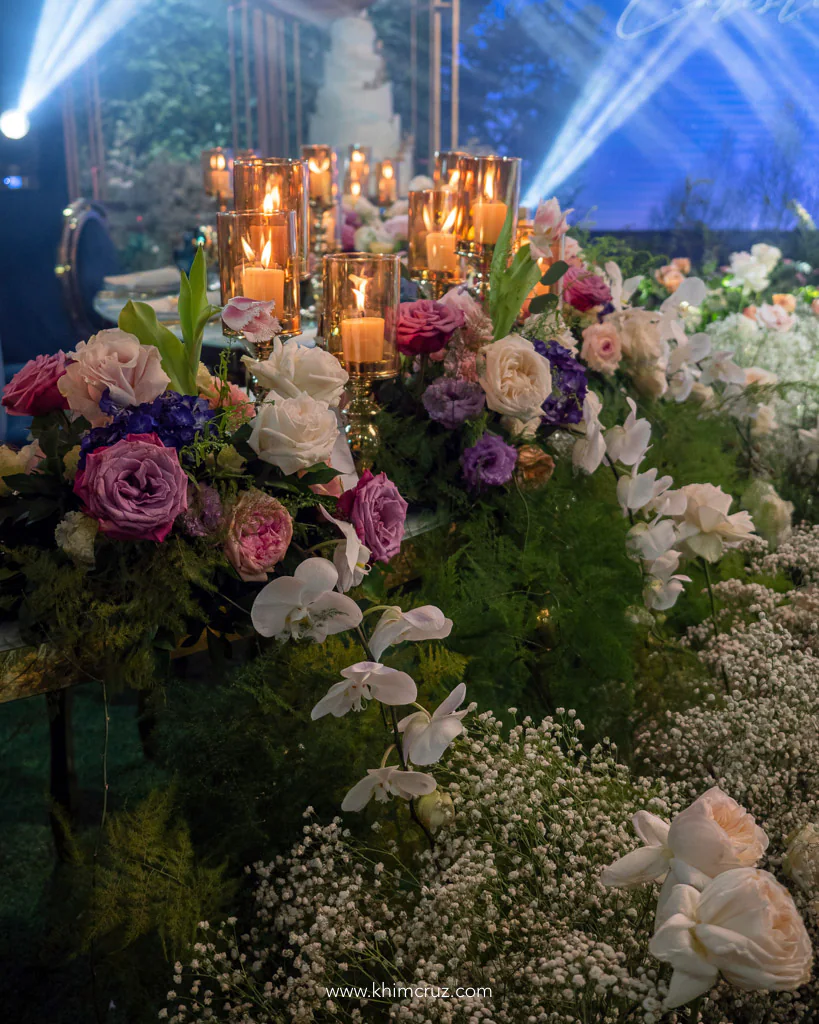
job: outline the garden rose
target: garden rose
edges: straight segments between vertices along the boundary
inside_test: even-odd
[[[515,477],[522,490],[533,490],[545,485],[551,478],[554,472],[555,464],[554,458],[542,449],[534,445],[525,445],[518,449]]]
[[[603,278],[582,267],[574,267],[569,268],[562,279],[564,300],[580,312],[586,312],[597,306],[601,306],[611,302],[612,296],[608,285]]]
[[[803,922],[789,893],[770,873],[752,868],[737,868],[723,873],[708,883],[701,892],[689,885],[675,885],[666,904],[668,915],[650,942],[649,948],[653,955],[672,966],[673,973],[665,1003],[667,1010],[688,1003],[713,987],[720,972],[728,982],[743,990],[792,991],[810,980],[812,964],[812,946]]]
[[[789,293],[775,293],[772,297],[772,303],[777,306],[783,308],[786,312],[791,314],[795,312],[796,306],[796,296]]]
[[[487,407],[500,414],[512,416],[519,419],[528,420],[535,416],[552,391],[552,379],[549,361],[539,354],[531,342],[517,334],[511,334],[481,349],[485,359],[479,382],[485,391]]]
[[[396,487],[383,472],[374,477],[370,470],[365,470],[354,488],[344,492],[338,500],[337,510],[339,515],[353,523],[360,541],[368,547],[372,558],[387,563],[398,553],[403,539],[407,509],[407,504]]]
[[[633,363],[657,363],[663,358],[664,350],[661,338],[660,318],[657,313],[638,308],[629,308],[610,315],[605,322],[614,324],[619,336],[623,355]]]
[[[258,301],[241,296],[237,296],[229,301],[222,311],[222,319],[227,327],[244,335],[247,340],[253,344],[270,340],[281,331],[280,321],[273,315],[275,301]]]
[[[728,282],[729,287],[740,287],[746,292],[761,292],[767,287],[769,278],[770,268],[760,259],[748,252],[743,251],[732,253],[730,259],[730,272],[732,276]]]
[[[397,335],[397,346],[402,353],[409,355],[417,355],[433,353],[445,347],[456,330],[464,326],[465,320],[463,312],[448,305],[430,300],[417,300],[419,301],[401,303]]]
[[[276,465],[286,475],[329,460],[338,435],[337,417],[326,402],[316,400],[305,392],[293,398],[277,398],[273,401],[266,401],[259,407],[248,443],[263,461]]]
[[[176,449],[165,447],[155,434],[129,434],[125,439],[88,453],[84,469],[77,473],[73,489],[85,506],[86,513],[99,521],[101,532],[114,539],[163,541],[170,532],[176,517],[187,509],[187,476],[180,466]]]
[[[661,266],[656,272],[655,270],[655,278],[659,284],[672,293],[676,291],[682,283],[685,278],[685,274],[677,267],[672,264]]]
[[[770,245],[766,243],[756,243],[751,248],[751,253],[752,257],[764,266],[770,273],[782,258],[782,251],[778,247]]]
[[[787,849],[782,865],[785,872],[804,892],[815,895],[819,890],[819,828],[813,824],[807,824],[792,832],[787,838]]]
[[[781,306],[766,303],[759,307],[757,313],[757,320],[760,325],[770,330],[780,333],[786,333],[790,331],[796,322],[795,317]]]
[[[617,331],[613,324],[605,322],[600,324],[593,324],[583,330],[583,342],[580,355],[591,369],[611,376],[619,365],[622,358],[622,347]]]
[[[748,512],[742,511],[729,515],[732,498],[719,487],[707,484],[687,484],[681,489],[686,496],[687,504],[685,512],[679,516],[675,516],[679,526],[680,550],[691,556],[700,556],[710,562],[715,562],[721,557],[726,547],[735,547],[744,540],[754,535],[754,524]]]
[[[672,259],[670,265],[672,267],[679,271],[684,277],[691,273],[691,260],[686,257],[678,257]]]
[[[718,787],[712,787],[672,820],[668,836],[668,844],[674,856],[712,878],[729,869],[755,866],[768,848],[768,839],[763,830],[756,825],[754,817]]]
[[[66,398],[71,409],[85,417],[95,427],[105,425],[111,418],[100,409],[99,402],[107,389],[110,400],[122,408],[129,407],[152,401],[165,391],[170,379],[162,368],[159,350],[155,346],[141,344],[135,336],[115,328],[98,332],[86,342],[80,342],[73,353],[69,354],[65,373],[57,382],[58,389]]]
[[[266,582],[268,573],[283,559],[292,538],[292,519],[286,508],[276,498],[255,489],[243,493],[230,512],[228,519],[224,553],[241,578],[247,582]]]
[[[27,362],[12,378],[3,390],[2,404],[11,416],[41,416],[55,410],[68,408],[68,402],[57,386],[59,379],[66,373],[66,357],[64,352],[60,351],[52,355],[37,355],[34,359]]]
[[[297,340],[291,339],[285,343],[276,338],[272,352],[266,360],[256,360],[245,355],[242,360],[261,386],[269,389],[282,398],[296,397],[303,392],[333,407],[337,407],[349,377],[347,372],[335,357],[325,350],[317,347],[300,346]]]

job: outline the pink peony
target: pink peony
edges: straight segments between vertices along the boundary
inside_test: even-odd
[[[16,416],[41,416],[55,410],[68,409],[68,402],[57,386],[58,381],[66,373],[66,357],[64,352],[60,351],[52,355],[39,355],[25,364],[4,388],[2,402],[9,414]]]
[[[413,302],[400,303],[400,316],[397,333],[397,345],[400,351],[408,355],[418,355],[432,353],[444,348],[456,330],[464,326],[465,318],[462,312],[442,303],[431,300],[420,300]]]
[[[611,302],[612,297],[609,287],[601,277],[581,267],[571,266],[562,279],[564,300],[580,312],[585,312],[594,308]]]
[[[241,578],[247,582],[266,582],[268,573],[283,559],[293,536],[292,520],[286,508],[277,499],[257,489],[243,493],[230,512],[224,553]]]
[[[248,341],[254,344],[270,340],[281,331],[280,321],[273,315],[275,301],[259,301],[239,296],[228,301],[222,312],[222,320],[229,329],[242,333]]]
[[[398,553],[404,534],[407,505],[395,486],[383,472],[374,477],[370,470],[365,470],[355,487],[343,493],[337,504],[337,511],[339,516],[352,522],[359,540],[370,549],[372,558],[386,563]]]
[[[122,408],[133,406],[152,401],[165,391],[170,379],[162,368],[159,350],[155,346],[141,344],[135,336],[115,328],[98,332],[86,342],[80,342],[73,353],[69,353],[65,373],[57,382],[58,389],[66,397],[69,407],[83,416],[95,427],[107,424],[110,418],[100,410],[99,401],[107,389],[111,400]]]
[[[622,349],[621,342],[616,329],[613,324],[612,323],[593,324],[583,330],[583,342],[580,355],[591,369],[607,375],[612,375],[619,365],[622,358]]]
[[[145,434],[132,434],[110,446],[98,448],[87,455],[85,469],[78,471],[74,483],[74,491],[84,503],[86,513],[99,521],[101,532],[112,539],[163,541],[171,531],[175,518],[187,509],[187,476],[180,466],[176,449],[165,447],[155,433]]]

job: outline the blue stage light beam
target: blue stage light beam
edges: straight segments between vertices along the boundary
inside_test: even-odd
[[[38,27],[17,109],[28,114],[46,98],[92,55],[131,20],[146,0],[108,0],[98,7],[96,0],[68,0],[71,6],[66,10],[66,0],[46,0]]]

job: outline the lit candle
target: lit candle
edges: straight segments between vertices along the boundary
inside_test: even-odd
[[[273,222],[249,226],[251,247],[256,252],[262,252],[269,242],[271,249],[271,255],[270,262],[282,266],[287,263],[289,234],[287,222],[279,223]],[[277,186],[273,186],[265,195],[262,206],[262,212],[268,216],[281,210],[280,191]]]
[[[457,215],[457,206],[452,209],[439,230],[433,230],[427,206],[423,210],[423,218],[428,231],[426,237],[427,269],[431,271],[453,273],[457,273],[458,267],[458,260],[455,252],[456,238],[452,232]]]
[[[276,314],[283,314],[285,278],[285,270],[270,266],[271,258],[271,245],[269,240],[262,251],[261,266],[245,265],[242,269],[242,293],[245,297],[260,301],[273,301]],[[253,249],[242,238],[242,244],[246,252],[253,256]]]
[[[311,157],[308,162],[311,198],[321,202],[328,203],[332,202],[332,184],[331,161],[330,156],[320,160]]]
[[[358,283],[358,287],[352,287],[357,307],[341,322],[341,331],[342,351],[346,365],[381,363],[384,358],[385,336],[385,320],[382,316],[364,316],[365,293],[368,279],[350,275],[351,280]]]
[[[507,213],[507,204],[494,198],[494,180],[490,173],[486,178],[484,184],[484,195],[472,202],[472,213],[474,241],[480,244],[489,245],[494,245],[497,241],[503,228]]]
[[[378,200],[381,205],[387,205],[395,202],[397,198],[397,185],[393,166],[390,161],[384,160],[381,165],[381,174],[378,185]]]

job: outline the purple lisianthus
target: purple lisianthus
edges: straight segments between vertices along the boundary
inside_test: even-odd
[[[552,340],[545,342],[536,339],[534,345],[535,349],[550,362],[553,388],[552,393],[542,405],[542,423],[554,426],[579,423],[582,418],[583,403],[587,392],[588,382],[583,365],[572,356],[570,352],[556,341]]]
[[[474,418],[480,414],[485,404],[485,393],[479,384],[455,378],[439,377],[429,385],[423,395],[422,401],[431,419],[442,424],[445,428],[452,429],[462,424],[465,420]]]
[[[338,500],[337,511],[339,516],[352,522],[359,540],[370,549],[371,559],[387,563],[399,552],[404,535],[407,505],[394,483],[383,472],[375,476],[367,469],[362,474],[355,487],[344,492]]]
[[[505,443],[500,436],[485,432],[474,446],[465,450],[462,455],[461,462],[463,473],[468,485],[474,489],[480,489],[487,486],[499,486],[507,483],[511,480],[517,460],[517,452],[515,448]]]
[[[180,449],[193,442],[197,434],[210,431],[214,414],[206,399],[165,391],[152,401],[131,408],[121,409],[112,402],[106,392],[100,400],[100,409],[115,416],[110,424],[92,429],[81,441],[81,451],[78,467],[82,469],[89,452],[103,446],[109,446],[131,434],[156,434],[165,446]]]

